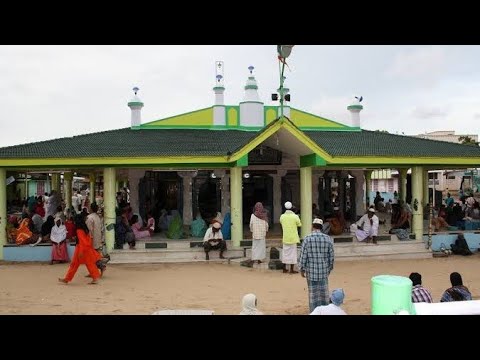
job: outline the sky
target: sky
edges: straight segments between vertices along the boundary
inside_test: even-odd
[[[279,86],[278,63],[275,45],[217,45],[213,46],[185,45],[115,46],[111,45],[15,46],[1,45],[0,50],[0,147],[121,128],[130,127],[130,110],[126,105],[133,95],[132,88],[137,85],[141,90],[137,93],[145,105],[142,111],[142,123],[212,106],[214,101],[215,61],[224,61],[225,93],[225,104],[237,105],[242,99],[250,65],[254,66],[261,99],[268,105],[274,105],[270,98]],[[408,46],[392,45],[374,46],[296,45],[287,61],[290,67],[286,72],[286,86],[290,88],[292,107],[350,125],[350,114],[346,108],[356,96],[363,96],[364,109],[360,114],[362,128],[411,135],[438,130],[454,130],[459,134],[477,134],[480,117],[480,46],[440,45],[422,45]]]

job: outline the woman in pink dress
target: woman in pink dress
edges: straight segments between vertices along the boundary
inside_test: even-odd
[[[52,227],[51,232],[50,239],[52,243],[51,264],[57,261],[61,263],[68,262],[69,258],[67,246],[67,230],[65,226],[62,222],[60,217],[55,217],[55,225]]]
[[[150,233],[150,236],[152,236],[155,230],[155,220],[153,217],[151,212],[149,211],[147,214],[147,228]]]
[[[138,221],[138,217],[137,215],[133,215],[130,221],[130,224],[136,239],[137,240],[145,238],[150,238],[150,231],[142,226]]]

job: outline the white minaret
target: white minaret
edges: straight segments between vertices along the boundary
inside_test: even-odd
[[[133,88],[134,94],[134,95],[132,99],[128,102],[128,105],[131,109],[131,128],[142,125],[141,124],[141,110],[144,105],[144,104],[137,95],[137,93],[139,90],[138,86]]]
[[[221,125],[226,126],[226,112],[224,100],[224,94],[225,90],[224,83],[224,66],[223,61],[216,61],[216,83],[214,88],[213,88],[215,96],[215,102],[213,108],[213,125]]]
[[[264,103],[260,100],[258,92],[258,88],[256,80],[253,74],[254,66],[249,66],[250,75],[248,78],[245,88],[245,93],[244,100],[240,104],[240,126],[260,127],[264,127]]]
[[[363,99],[362,95],[359,97],[355,97],[355,99],[352,104],[347,107],[347,111],[348,110],[351,112],[352,124],[353,127],[359,127],[360,129],[360,116],[359,114],[363,107],[360,103]]]

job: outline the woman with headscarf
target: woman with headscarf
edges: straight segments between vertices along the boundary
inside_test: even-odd
[[[254,207],[254,211],[250,219],[250,230],[252,233],[252,257],[251,261],[253,262],[257,261],[259,265],[266,257],[266,234],[269,228],[267,214],[261,202],[257,202]]]
[[[73,257],[67,273],[64,278],[59,278],[58,281],[66,284],[72,280],[80,264],[85,264],[92,280],[89,284],[97,284],[101,275],[97,266],[97,262],[101,260],[101,256],[93,247],[93,243],[87,226],[85,222],[85,216],[81,214],[78,214],[75,219],[78,243],[77,243]]]
[[[24,245],[34,243],[37,239],[38,235],[33,233],[31,228],[31,224],[32,224],[31,220],[29,217],[25,217],[20,223],[20,224],[16,232],[16,244],[19,245]]]
[[[463,285],[463,281],[461,276],[458,272],[454,272],[450,274],[450,279],[452,287],[448,288],[444,293],[441,298],[440,302],[463,301],[472,300],[472,296],[468,288]]]
[[[54,262],[57,261],[61,263],[68,262],[69,260],[67,245],[66,238],[67,240],[67,230],[60,217],[57,217],[54,219],[55,223],[51,230],[50,240],[52,241],[51,264],[53,265]]]
[[[255,295],[250,293],[251,294],[246,294],[243,298],[242,302],[242,306],[243,308],[239,315],[263,315],[263,313],[258,310],[257,307],[257,299]]]

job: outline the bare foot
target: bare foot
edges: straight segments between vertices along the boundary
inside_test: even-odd
[[[58,281],[65,284],[68,284],[68,281],[63,278],[58,278]]]
[[[97,279],[93,279],[92,281],[87,284],[98,284],[98,280]]]
[[[291,270],[290,269],[290,274],[297,274],[298,272],[299,271]]]
[[[90,278],[92,277],[90,276],[92,275],[88,274],[86,275],[85,276],[85,277]]]
[[[106,267],[101,269],[101,273],[100,277],[103,277],[103,275],[106,269]]]

